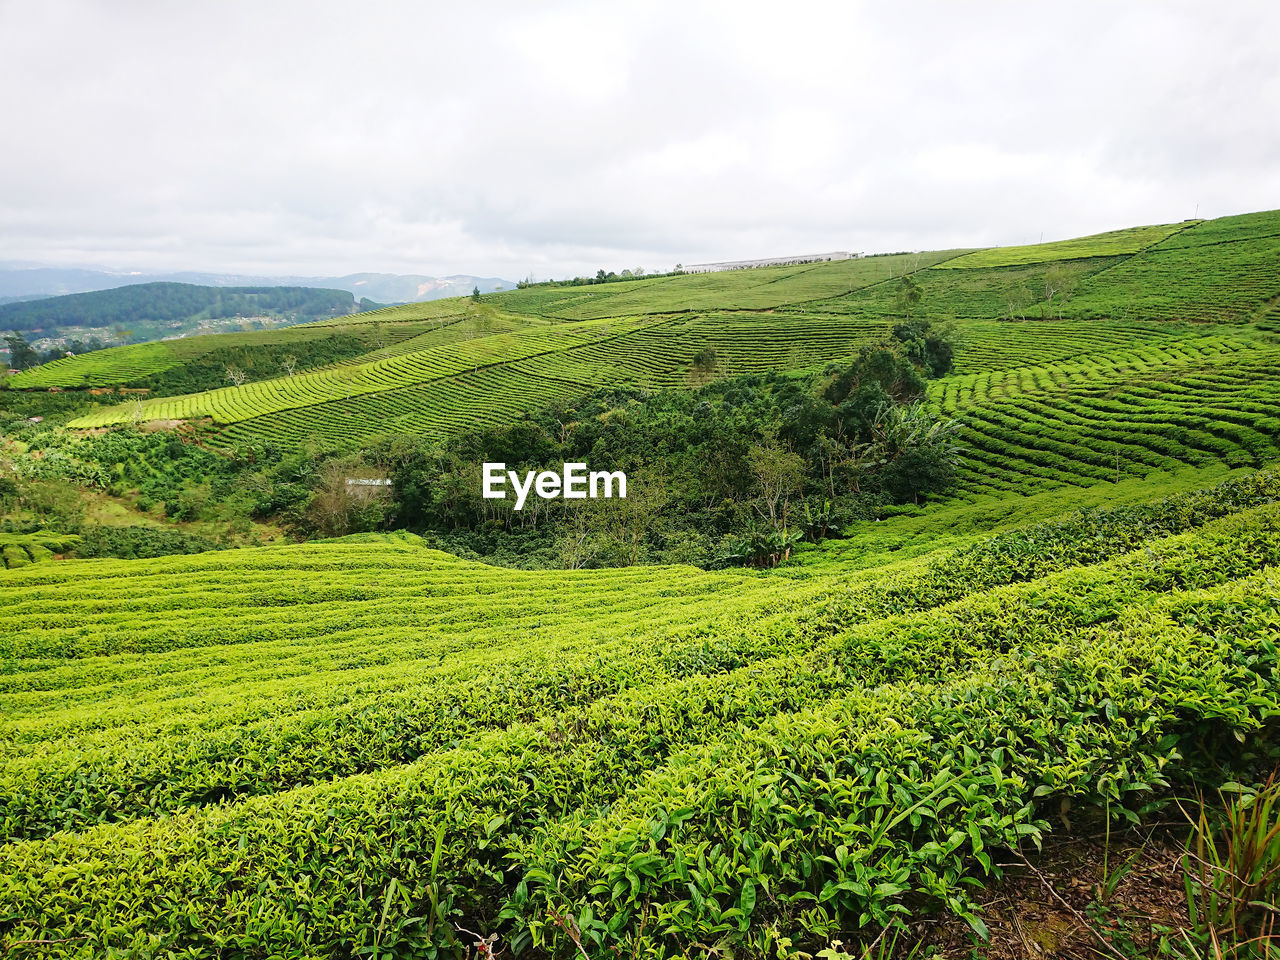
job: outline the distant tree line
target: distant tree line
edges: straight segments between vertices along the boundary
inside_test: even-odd
[[[129,285],[115,289],[0,305],[0,328],[22,331],[71,326],[103,327],[193,319],[218,319],[241,316],[275,316],[306,321],[356,313],[356,303],[352,294],[346,291],[299,287],[214,287],[168,282]]]

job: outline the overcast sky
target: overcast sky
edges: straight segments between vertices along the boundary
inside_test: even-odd
[[[556,277],[607,269],[838,250],[877,251],[1035,242],[1133,225],[1280,207],[1280,4],[1273,2],[832,2],[621,3],[237,2],[0,0],[0,125],[0,259],[113,268],[335,275],[358,271]]]

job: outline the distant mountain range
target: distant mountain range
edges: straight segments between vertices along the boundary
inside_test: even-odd
[[[307,287],[348,291],[357,299],[365,298],[381,303],[416,302],[470,294],[476,286],[483,293],[515,288],[516,283],[499,278],[462,275],[444,277],[374,273],[360,273],[339,277],[264,276],[184,272],[164,274],[116,273],[97,270],[0,263],[0,303],[104,290],[126,286],[159,282],[175,282],[220,287]]]
[[[163,281],[144,284],[132,284],[106,290],[31,299],[0,304],[0,331],[17,331],[43,353],[65,349],[78,353],[111,344],[135,343],[209,333],[270,328],[344,316],[383,306],[364,297],[358,303],[350,291],[296,286],[208,286]]]

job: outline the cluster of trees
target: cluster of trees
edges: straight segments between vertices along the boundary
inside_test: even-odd
[[[13,369],[24,370],[31,368],[41,362],[39,354],[25,339],[19,332],[15,331],[3,337],[8,354],[8,366]]]
[[[9,357],[9,368],[25,370],[40,364],[63,358],[69,355],[79,355],[103,349],[108,346],[95,337],[85,341],[77,338],[43,351],[38,350],[30,344],[20,332],[14,331],[3,338]]]
[[[287,528],[301,538],[331,533],[313,520],[312,505],[326,465],[342,454],[328,447],[285,451],[266,445],[248,446],[225,455],[205,449],[193,435],[123,428],[85,437],[34,427],[22,439],[33,455],[7,465],[0,461],[0,474],[13,481],[15,499],[6,512],[3,492],[0,488],[0,512],[23,517],[31,529],[47,529],[76,534],[88,532],[83,487],[101,490],[160,520],[209,523],[232,539],[246,535],[255,520],[269,520]],[[149,539],[146,549],[164,552],[189,552],[201,546],[194,541],[182,541],[182,549],[168,549],[178,542],[161,537]],[[101,555],[129,556],[123,541],[107,539]]]
[[[833,535],[850,520],[872,516],[888,504],[920,503],[949,489],[962,454],[955,422],[933,418],[922,402],[927,378],[948,372],[955,344],[948,332],[920,319],[898,325],[883,342],[863,348],[850,363],[830,368],[823,376],[749,376],[723,380],[696,390],[651,394],[631,389],[603,390],[572,407],[554,407],[510,425],[473,431],[439,444],[406,437],[391,438],[367,453],[367,461],[385,469],[393,481],[389,502],[377,508],[382,521],[436,536],[447,549],[531,565],[583,566],[658,561],[770,565],[784,559],[796,541]],[[481,463],[502,461],[515,470],[557,469],[564,462],[587,462],[592,470],[623,470],[629,478],[626,500],[548,501],[532,498],[517,512],[509,500],[483,499],[480,494]]]
[[[47,298],[0,305],[0,327],[19,331],[74,326],[94,327],[129,326],[140,323],[165,323],[193,319],[214,319],[242,316],[273,316],[299,321],[320,319],[351,314],[358,310],[353,295],[347,291],[300,287],[216,287],[170,282],[159,282],[126,286],[115,289]]]
[[[96,525],[82,529],[80,543],[75,547],[74,556],[81,558],[112,557],[126,559],[139,559],[181,554],[191,554],[219,548],[219,544],[180,529],[134,525],[115,527]]]

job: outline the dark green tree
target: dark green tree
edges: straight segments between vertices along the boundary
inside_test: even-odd
[[[15,369],[24,370],[37,365],[39,361],[39,357],[36,351],[23,337],[20,333],[14,332],[4,337],[9,353],[9,367]]]
[[[703,347],[694,354],[692,360],[692,369],[697,376],[704,381],[709,380],[717,369],[717,354],[713,347]]]
[[[944,376],[951,371],[958,338],[954,327],[950,324],[935,323],[927,319],[918,318],[914,320],[895,325],[892,331],[893,338],[901,343],[901,350],[928,378]]]

